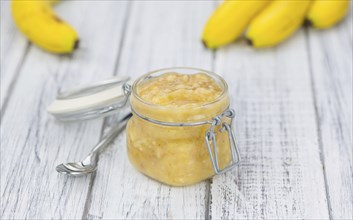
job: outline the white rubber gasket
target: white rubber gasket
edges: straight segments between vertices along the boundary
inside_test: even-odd
[[[115,78],[110,80],[101,82],[69,91],[64,92],[58,96],[56,100],[48,106],[47,110],[49,113],[54,115],[59,114],[65,114],[74,112],[83,111],[102,106],[107,106],[110,104],[112,105],[120,101],[125,98],[125,94],[122,85],[126,83],[130,84],[134,82],[128,78],[123,79],[119,78]],[[86,92],[92,90],[97,90],[97,86],[101,88],[100,91]],[[80,95],[80,91],[85,91],[81,93],[84,95]],[[106,88],[103,87],[106,86]]]

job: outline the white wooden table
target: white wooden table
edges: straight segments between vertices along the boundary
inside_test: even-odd
[[[123,219],[127,218],[144,219],[353,219],[352,98],[352,14],[346,20],[330,30],[320,31],[305,27],[283,44],[272,49],[254,50],[242,41],[214,52],[204,49],[200,41],[203,25],[217,3],[209,1],[68,1],[55,6],[58,13],[78,30],[83,46],[71,57],[49,54],[30,44],[14,26],[7,1],[1,1],[1,219]],[[46,107],[53,101],[60,90],[120,75],[138,76],[152,70],[173,66],[190,66],[211,70],[223,76],[229,83],[233,106],[237,110],[236,133],[243,161],[239,167],[233,171],[193,186],[176,188],[162,185],[138,173],[129,163],[126,153],[125,134],[120,135],[110,147],[100,156],[98,172],[90,176],[79,178],[66,177],[55,172],[55,166],[61,162],[78,160],[84,157],[108,128],[114,119],[98,119],[80,123],[64,124],[58,122],[46,112]]]

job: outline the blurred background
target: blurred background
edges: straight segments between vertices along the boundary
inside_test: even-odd
[[[329,18],[338,17],[337,24],[319,30],[314,24],[302,26],[310,6],[287,6],[282,10],[274,8],[279,14],[264,15],[254,26],[254,35],[247,35],[247,28],[265,6],[244,16],[244,29],[225,30],[240,21],[226,11],[238,10],[238,5],[215,12],[220,1],[68,1],[57,2],[19,1],[11,8],[11,1],[1,1],[0,33],[1,41],[1,219],[78,219],[123,219],[127,218],[160,219],[298,219],[352,219],[353,190],[352,115],[352,66],[353,55],[352,6],[346,6],[348,14],[338,10]],[[226,79],[237,116],[234,124],[243,162],[237,169],[190,187],[178,188],[162,185],[138,173],[128,162],[124,135],[119,136],[112,147],[99,157],[99,172],[91,176],[76,179],[60,176],[55,171],[55,166],[64,161],[74,161],[84,156],[101,137],[110,121],[106,119],[97,119],[78,123],[62,124],[47,113],[46,109],[60,91],[117,76],[129,76],[133,79],[152,70],[177,66],[189,66],[213,71]]]

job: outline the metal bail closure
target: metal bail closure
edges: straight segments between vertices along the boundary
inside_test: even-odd
[[[232,123],[235,116],[235,111],[232,109],[227,109],[221,114],[213,118],[210,129],[206,133],[205,138],[208,151],[213,167],[215,174],[223,173],[231,169],[235,166],[240,162],[240,156],[239,151],[237,147],[234,133],[232,127]],[[215,131],[215,127],[222,124],[220,132],[226,131],[228,133],[229,143],[231,154],[231,163],[227,166],[222,169],[219,168],[219,161],[217,149],[216,135]],[[222,123],[222,118],[224,117],[232,119],[229,124],[225,122]]]
[[[47,111],[60,121],[66,122],[70,122],[95,118],[107,116],[126,107],[131,91],[131,87],[132,81],[127,77],[123,78],[115,78],[90,85],[77,88],[60,93],[55,101],[48,106]]]

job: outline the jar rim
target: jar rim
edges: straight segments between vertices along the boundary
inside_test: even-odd
[[[188,70],[199,71],[208,75],[220,82],[222,87],[222,93],[213,100],[209,102],[205,103],[195,106],[196,107],[206,107],[218,102],[219,101],[227,94],[228,90],[228,86],[224,78],[217,74],[213,72],[199,68],[189,67],[170,67],[168,68],[164,68],[148,72],[148,73],[144,74],[135,80],[132,86],[132,93],[135,98],[139,101],[146,105],[151,106],[162,108],[175,108],[175,106],[164,106],[160,105],[144,100],[137,92],[137,88],[138,84],[142,82],[144,80],[149,76],[156,73],[164,71],[172,71],[179,72],[174,70]]]

